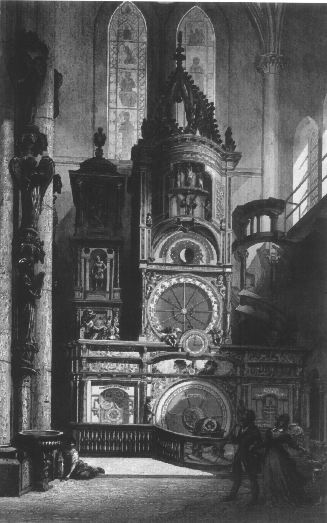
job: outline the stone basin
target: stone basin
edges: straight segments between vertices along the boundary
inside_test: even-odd
[[[55,430],[25,430],[18,433],[18,434],[25,437],[29,437],[37,439],[44,439],[55,438],[63,435],[63,432]]]
[[[23,450],[27,450],[38,447],[47,448],[59,448],[63,439],[63,432],[56,430],[41,430],[33,429],[31,430],[26,430],[18,432],[18,433],[14,439],[15,446]]]

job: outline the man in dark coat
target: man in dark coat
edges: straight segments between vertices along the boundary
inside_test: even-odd
[[[236,453],[234,457],[232,470],[233,480],[233,484],[230,493],[222,501],[230,501],[235,499],[242,482],[242,473],[245,472],[249,478],[251,487],[251,499],[249,504],[256,504],[258,500],[259,490],[257,475],[259,471],[259,456],[257,451],[262,445],[262,440],[260,432],[258,428],[255,424],[255,413],[251,410],[245,410],[241,420],[241,424],[235,426],[227,441],[238,445]]]

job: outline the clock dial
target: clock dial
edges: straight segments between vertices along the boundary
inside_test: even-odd
[[[206,335],[203,331],[195,330],[190,330],[183,334],[180,340],[181,345],[185,351],[190,353],[190,355],[198,356],[206,351],[208,346],[208,340]]]
[[[231,420],[231,413],[228,401],[222,391],[208,383],[194,382],[181,382],[165,392],[159,402],[155,416],[156,423],[167,429],[178,433],[189,434],[193,434],[196,426],[199,421],[207,418],[211,419],[225,431],[228,432]]]
[[[211,329],[216,322],[218,317],[218,300],[210,285],[198,279],[185,276],[177,276],[160,283],[154,291],[152,299],[150,299],[149,314],[150,321],[155,330],[161,332],[169,328],[174,329],[178,328],[183,332],[192,329],[203,331],[207,331]]]

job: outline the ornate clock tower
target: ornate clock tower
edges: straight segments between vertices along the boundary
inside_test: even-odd
[[[139,242],[138,261],[142,277],[142,314],[140,340],[163,341],[195,357],[208,352],[223,343],[230,343],[231,249],[232,243],[229,172],[235,168],[241,156],[236,150],[229,127],[226,133],[226,142],[222,143],[214,116],[215,108],[193,82],[192,78],[183,68],[184,52],[180,41],[175,56],[177,67],[168,80],[165,93],[161,98],[155,116],[144,121],[143,128],[143,138],[133,150],[134,172],[134,194],[138,193]],[[175,115],[184,121],[176,121]]]

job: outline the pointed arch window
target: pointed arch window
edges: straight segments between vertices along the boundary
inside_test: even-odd
[[[177,33],[182,31],[182,39],[186,57],[186,69],[192,76],[195,83],[199,88],[207,97],[210,102],[216,103],[215,96],[215,72],[216,52],[215,35],[213,25],[208,17],[201,8],[195,6],[188,11],[183,17],[178,25]]]
[[[310,209],[318,202],[318,164],[319,160],[318,143],[318,127],[315,121],[311,117],[306,117],[300,123],[297,128],[295,135],[293,153],[293,190],[290,204],[294,207],[290,215],[293,214],[293,225]]]
[[[109,158],[120,160],[129,160],[131,156],[131,149],[141,135],[141,126],[146,113],[146,72],[147,50],[147,31],[144,17],[137,7],[132,2],[124,2],[116,10],[111,17],[108,28],[108,136]]]

